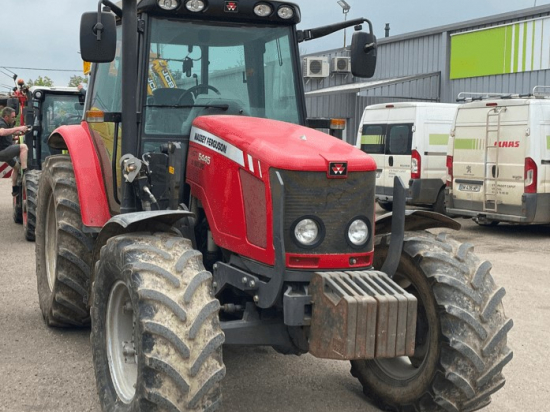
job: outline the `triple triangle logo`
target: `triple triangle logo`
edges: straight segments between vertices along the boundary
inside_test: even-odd
[[[328,169],[328,177],[331,178],[347,178],[348,170],[348,166],[347,162],[329,162]]]

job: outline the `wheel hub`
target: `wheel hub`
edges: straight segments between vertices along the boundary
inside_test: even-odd
[[[50,291],[53,291],[56,277],[56,269],[57,255],[56,251],[57,239],[57,227],[55,206],[53,192],[49,198],[46,214],[45,231],[45,254],[47,278]]]
[[[135,328],[135,320],[134,313],[128,289],[123,281],[118,281],[113,286],[110,293],[107,307],[106,320],[106,335],[107,353],[110,373],[113,384],[119,398],[125,403],[130,403],[135,395],[135,388],[137,381],[137,352],[135,346],[134,334]]]

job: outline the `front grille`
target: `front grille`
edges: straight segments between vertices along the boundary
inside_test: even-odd
[[[283,219],[285,248],[287,253],[308,254],[362,253],[372,250],[372,236],[364,246],[358,249],[350,246],[347,241],[347,226],[354,217],[365,216],[371,224],[371,234],[374,205],[375,172],[349,172],[347,179],[328,179],[325,172],[303,172],[279,170],[284,186],[284,204]],[[311,214],[322,221],[325,227],[325,237],[322,243],[312,249],[306,249],[297,245],[291,232],[291,226],[297,219]],[[272,187],[275,182],[272,173]]]

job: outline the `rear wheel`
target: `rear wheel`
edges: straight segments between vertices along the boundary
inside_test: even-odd
[[[36,215],[36,208],[38,189],[38,184],[40,176],[40,171],[36,170],[33,170],[26,173],[23,179],[22,190],[22,199],[23,203],[22,208],[23,216],[23,226],[25,238],[30,241],[35,241]]]
[[[112,237],[102,249],[93,287],[92,326],[91,337],[97,388],[103,410],[116,411],[158,410],[179,412],[188,411],[215,411],[221,404],[221,380],[225,375],[222,354],[223,335],[218,318],[219,303],[212,295],[211,274],[204,269],[200,252],[193,249],[190,241],[170,234],[133,233]]]
[[[507,346],[507,334],[513,324],[512,320],[506,319],[501,301],[505,293],[504,289],[496,286],[490,273],[490,262],[481,262],[473,253],[473,246],[469,244],[460,244],[442,234],[437,236],[423,232],[406,234],[403,252],[394,280],[418,299],[416,346],[414,356],[386,359],[352,361],[352,374],[359,379],[363,386],[365,394],[387,410],[400,411],[474,411],[490,403],[490,396],[504,385],[503,368],[512,358],[512,352]],[[376,248],[376,267],[380,267],[387,254],[389,237],[381,237]]]
[[[36,258],[37,284],[40,306],[44,320],[48,325],[61,327],[74,326],[84,326],[89,324],[89,313],[87,305],[89,293],[93,239],[91,235],[83,232],[78,195],[72,164],[69,156],[65,155],[49,156],[44,164],[39,184],[36,212],[37,223],[36,230]]]

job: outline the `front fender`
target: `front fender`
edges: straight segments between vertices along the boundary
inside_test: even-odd
[[[90,134],[86,123],[84,122],[79,125],[62,126],[58,128],[52,133],[48,139],[48,145],[57,149],[68,150],[73,166],[77,187],[81,212],[82,222],[85,226],[98,228],[103,226],[111,217],[104,185],[102,172],[97,154]]]
[[[128,213],[117,215],[108,220],[99,233],[94,243],[94,247],[92,260],[93,264],[92,267],[95,268],[95,262],[99,260],[101,248],[104,246],[109,238],[125,233],[130,233],[140,231],[165,231],[170,230],[175,223],[184,218],[189,218],[195,216],[192,212],[181,210],[163,210],[159,211],[152,211]],[[95,278],[95,269],[91,273],[91,285]]]
[[[405,210],[405,222],[404,231],[411,231],[424,230],[432,228],[449,228],[455,230],[460,230],[461,224],[449,217],[436,212],[420,210]],[[379,235],[391,233],[391,225],[393,213],[388,213],[376,218],[375,223],[375,234]]]

